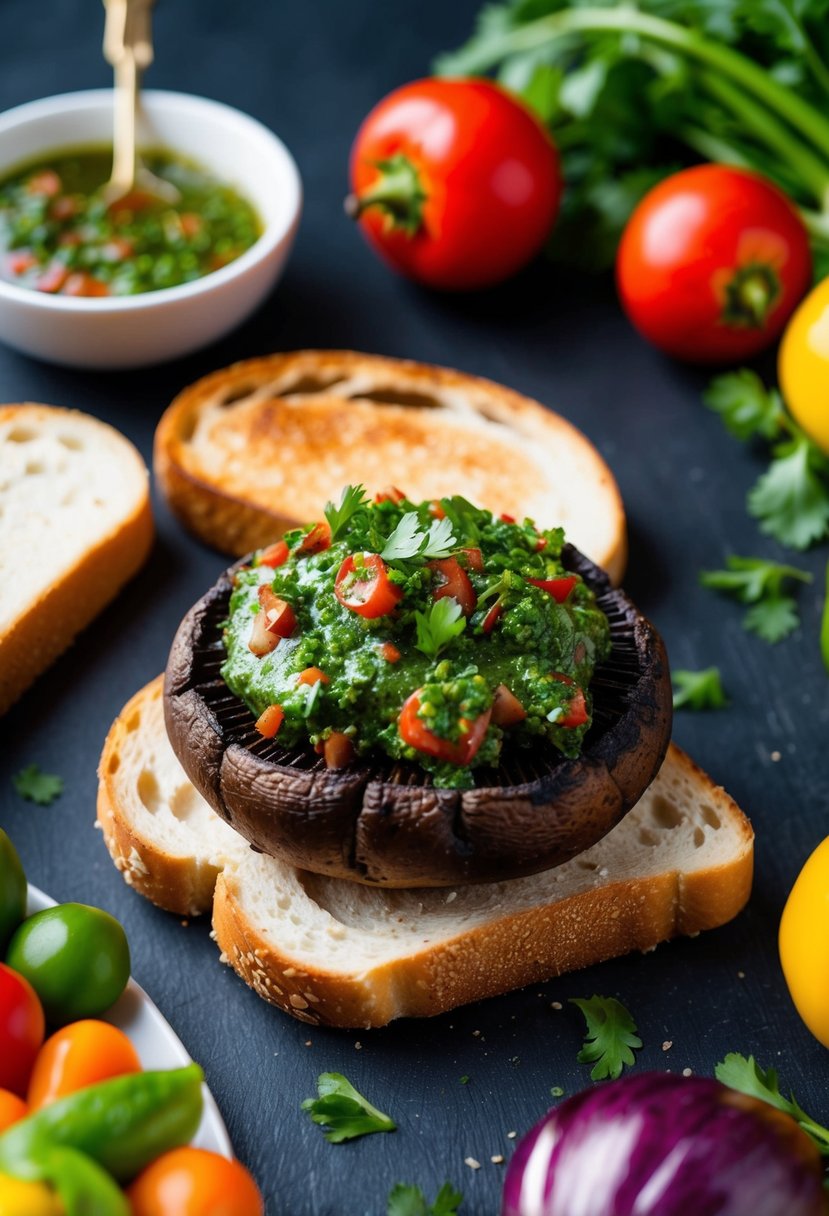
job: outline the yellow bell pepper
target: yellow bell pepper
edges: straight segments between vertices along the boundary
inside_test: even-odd
[[[0,1216],[64,1216],[63,1205],[51,1189],[42,1183],[22,1181],[0,1173]]]
[[[784,910],[779,933],[779,951],[784,974],[793,1001],[806,1026],[823,1045],[829,1048],[829,837],[819,845],[806,862],[791,891]]]
[[[829,277],[817,285],[800,305],[789,322],[780,347],[778,369],[780,385],[784,399],[792,415],[802,428],[823,451],[829,454]]]

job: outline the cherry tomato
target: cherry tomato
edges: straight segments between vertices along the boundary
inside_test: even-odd
[[[466,567],[477,573],[482,573],[484,570],[484,563],[481,549],[477,547],[469,547],[459,550],[465,557]]]
[[[331,532],[328,523],[318,522],[303,536],[296,549],[296,553],[300,555],[311,555],[329,549],[331,542]]]
[[[35,991],[26,979],[4,964],[0,964],[0,1086],[21,1096],[25,1094],[30,1074],[37,1054],[43,1042],[45,1030],[45,1020],[43,1010]]]
[[[369,242],[395,269],[424,284],[442,289],[467,290],[498,283],[518,271],[540,250],[556,219],[561,191],[558,155],[549,135],[528,108],[502,88],[486,80],[423,79],[393,91],[374,108],[362,124],[352,149],[350,213],[358,217]]]
[[[296,628],[297,623],[295,614],[290,604],[276,595],[270,586],[263,584],[258,588],[258,597],[264,619],[263,623],[265,630],[282,638],[290,637]]]
[[[438,599],[448,596],[455,599],[467,617],[475,610],[477,599],[473,586],[466,572],[454,557],[429,561],[426,565],[436,572],[440,580],[432,593],[434,598]]]
[[[623,235],[617,258],[617,284],[628,318],[645,338],[670,355],[691,361],[716,363],[741,360],[759,353],[777,337],[811,282],[812,264],[806,228],[792,204],[778,188],[753,172],[716,165],[701,165],[681,172],[656,185],[636,208]]]
[[[341,564],[335,583],[335,595],[339,602],[345,607],[368,619],[372,619],[389,614],[402,598],[403,589],[389,580],[387,566],[377,554],[365,552],[356,556],[350,555]]]
[[[29,1107],[22,1097],[6,1089],[0,1089],[0,1133],[15,1123],[26,1117],[29,1112]]]
[[[111,295],[108,285],[94,276],[85,272],[77,272],[69,275],[60,291],[64,295],[78,297],[102,297]]]
[[[578,686],[572,678],[563,673],[553,672],[552,677],[558,681],[574,688],[574,692],[564,716],[557,720],[556,725],[568,729],[576,728],[586,723],[589,719],[585,695],[582,688]]]
[[[141,1173],[127,1192],[133,1216],[264,1216],[264,1201],[249,1172],[239,1163],[204,1150],[189,1147],[174,1150],[161,1156]]]
[[[825,279],[815,287],[798,308],[787,327],[780,348],[778,366],[781,389],[786,403],[796,420],[822,450],[829,456],[829,279]]]
[[[390,485],[375,494],[374,500],[377,505],[387,501],[394,503],[398,503],[406,499],[406,494],[394,485]]]
[[[265,549],[259,554],[258,565],[266,565],[272,568],[276,568],[284,564],[288,559],[290,555],[290,551],[287,543],[283,540],[279,540]]]
[[[402,657],[400,650],[391,642],[387,641],[379,644],[377,649],[381,656],[389,663],[397,663]]]
[[[105,1022],[88,1019],[73,1023],[63,1028],[47,1039],[37,1056],[28,1085],[28,1102],[33,1111],[69,1094],[101,1081],[141,1071],[140,1060],[130,1040],[122,1031]]]
[[[503,611],[503,606],[500,599],[496,599],[487,612],[483,620],[482,627],[484,633],[487,634],[491,633],[495,626]]]
[[[544,579],[528,578],[528,582],[546,592],[558,603],[564,603],[572,591],[578,580],[574,575],[560,578]]]
[[[499,684],[495,691],[492,712],[492,722],[503,728],[508,728],[527,718],[527,711],[519,700],[505,684]]]
[[[398,725],[400,735],[404,742],[422,752],[443,761],[459,765],[468,765],[479,749],[486,735],[492,711],[487,710],[472,721],[461,717],[460,724],[464,732],[456,742],[441,738],[428,729],[426,723],[418,714],[420,706],[420,688],[408,697],[402,708]]]

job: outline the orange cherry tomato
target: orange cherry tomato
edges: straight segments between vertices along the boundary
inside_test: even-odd
[[[186,1146],[166,1153],[146,1168],[127,1191],[133,1216],[264,1216],[264,1202],[260,1192],[249,1172],[237,1161],[231,1161],[214,1153]]]
[[[132,1043],[123,1032],[109,1024],[98,1020],[86,1019],[65,1026],[46,1041],[37,1056],[29,1083],[28,1098],[30,1108],[34,1111],[58,1099],[88,1086],[111,1078],[141,1071],[140,1060]]]
[[[430,731],[424,720],[418,716],[421,689],[419,689],[409,696],[402,708],[398,724],[399,732],[404,742],[418,750],[439,760],[459,765],[468,765],[479,749],[486,735],[492,711],[488,709],[474,720],[459,718],[461,728],[464,732],[457,741],[443,739]]]
[[[19,1095],[25,1094],[30,1074],[37,1054],[43,1042],[45,1030],[45,1020],[41,1003],[34,990],[27,980],[9,967],[0,962],[0,1087]]]
[[[377,554],[365,552],[358,555],[350,555],[342,563],[336,578],[335,589],[336,598],[345,607],[367,619],[372,619],[389,614],[403,596],[403,589],[390,581],[386,565]]]
[[[318,667],[313,666],[305,669],[297,676],[297,685],[313,685],[319,682],[326,684],[330,683],[330,677]]]
[[[9,1090],[0,1089],[0,1134],[13,1124],[26,1117],[29,1112],[29,1107],[23,1099]]]

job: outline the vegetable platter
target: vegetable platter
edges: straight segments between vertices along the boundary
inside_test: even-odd
[[[229,24],[222,0],[159,0],[153,86],[210,94],[263,120],[294,150],[303,173],[307,204],[295,251],[278,292],[240,331],[188,359],[126,374],[92,374],[28,361],[0,346],[2,399],[74,405],[119,427],[150,464],[157,417],[184,386],[219,367],[266,352],[326,346],[388,352],[492,377],[559,410],[594,441],[620,483],[632,541],[625,587],[661,631],[675,670],[719,669],[728,707],[707,713],[677,710],[673,737],[745,807],[757,834],[755,891],[746,912],[725,928],[457,1010],[432,1021],[403,1021],[381,1031],[336,1031],[300,1024],[270,1009],[217,962],[207,922],[160,913],[124,886],[94,829],[96,764],[111,721],[134,692],[161,671],[181,616],[219,577],[228,559],[191,539],[157,499],[158,542],[149,563],[120,597],[3,719],[0,740],[0,822],[16,843],[30,880],[59,899],[102,905],[123,921],[131,946],[134,976],[203,1067],[237,1154],[258,1181],[273,1216],[385,1216],[393,1187],[417,1186],[432,1206],[445,1183],[464,1197],[458,1216],[495,1216],[515,1146],[546,1112],[590,1086],[594,1062],[579,1062],[586,1020],[572,999],[615,998],[631,1013],[639,1041],[628,1078],[654,1071],[709,1079],[730,1052],[752,1057],[822,1125],[829,1120],[829,1056],[794,1009],[778,958],[777,933],[784,904],[803,864],[827,833],[829,686],[818,646],[827,547],[793,553],[746,512],[746,495],[771,464],[770,445],[738,442],[701,400],[713,373],[667,359],[638,337],[621,311],[611,277],[540,260],[510,282],[473,295],[433,294],[389,272],[342,214],[349,148],[362,120],[391,89],[428,74],[436,56],[464,44],[480,5],[471,0],[281,6],[255,0]],[[108,83],[98,57],[100,14],[81,0],[52,0],[46,26],[23,0],[5,0],[0,25],[15,47],[0,76],[3,109],[51,92]],[[753,606],[699,585],[699,571],[725,570],[732,556],[752,556],[799,568],[813,579],[780,586],[798,603],[801,624],[776,646],[742,627]],[[302,1109],[323,1074],[341,1074],[398,1128],[333,1145]],[[11,779],[31,763],[63,778],[63,794],[47,807],[20,798]],[[606,201],[615,167],[603,159],[596,165]],[[750,365],[771,385],[776,369],[768,356]],[[679,170],[689,159],[673,147],[664,165]],[[808,909],[799,913],[806,937],[817,920]]]

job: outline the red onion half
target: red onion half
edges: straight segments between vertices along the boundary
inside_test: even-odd
[[[546,1116],[521,1141],[507,1171],[501,1216],[827,1216],[820,1156],[814,1144],[789,1116],[760,1100],[740,1094],[714,1080],[645,1072],[598,1086],[563,1102]]]

